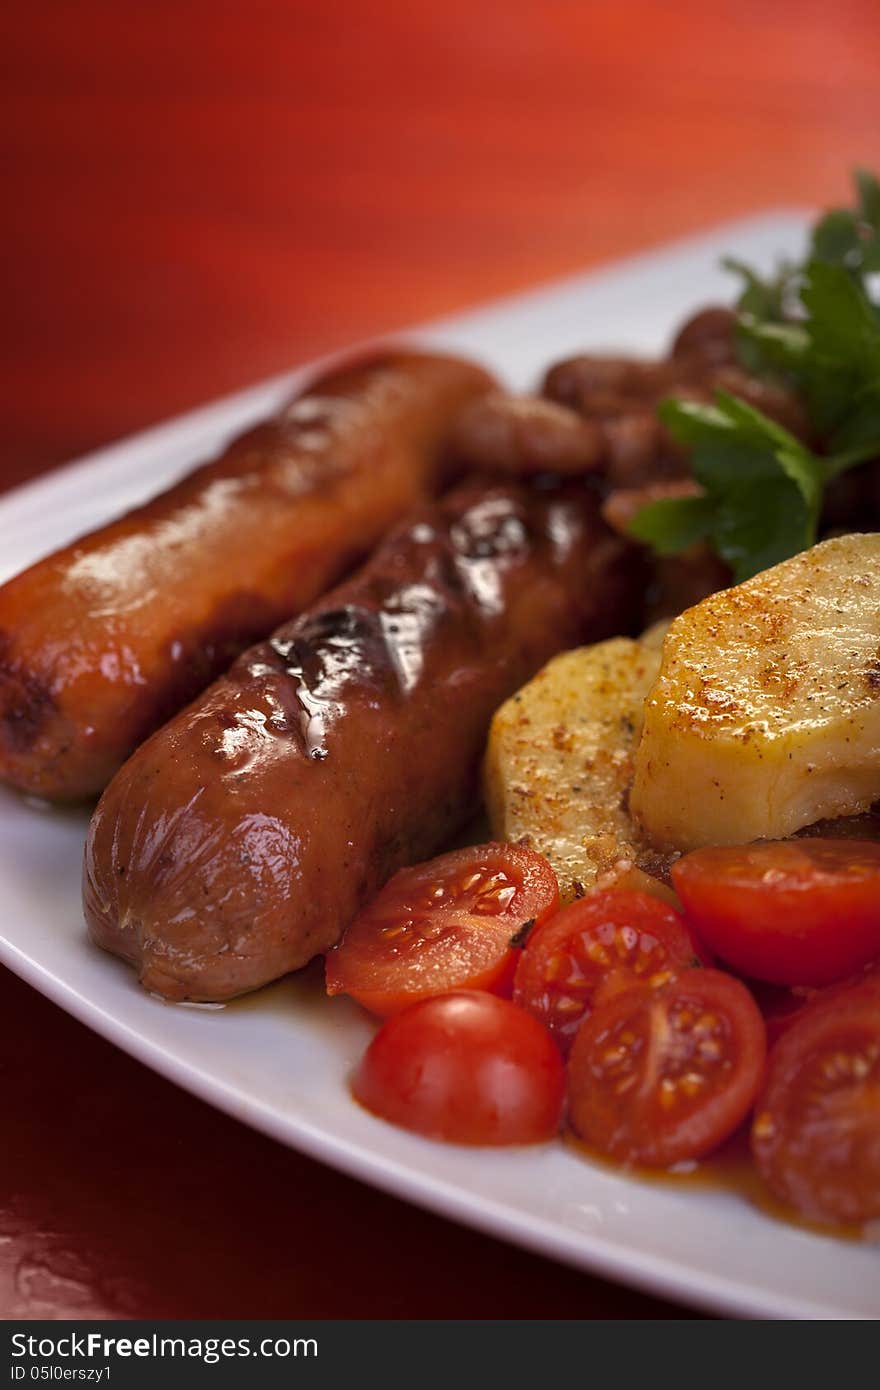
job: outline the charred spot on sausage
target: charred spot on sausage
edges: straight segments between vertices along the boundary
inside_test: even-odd
[[[35,673],[22,668],[12,655],[12,644],[8,634],[0,631],[0,687],[4,692],[3,706],[0,710],[0,729],[10,750],[15,753],[25,752],[34,744],[45,722],[56,709],[56,704],[48,687]]]

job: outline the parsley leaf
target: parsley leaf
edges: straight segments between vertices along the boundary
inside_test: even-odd
[[[746,264],[732,257],[726,257],[720,262],[724,268],[741,277],[745,284],[736,303],[741,319],[762,325],[782,324],[788,314],[796,287],[797,269],[793,263],[784,260],[779,263],[774,274],[768,277],[761,276]],[[749,371],[759,372],[773,366],[772,359],[765,355],[762,342],[740,330],[738,345],[738,354],[742,363]]]
[[[691,496],[682,498],[666,498],[642,507],[629,524],[629,534],[651,546],[659,555],[673,555],[710,535],[714,515],[714,502],[709,496]]]
[[[859,201],[859,211],[864,223],[875,230],[880,230],[880,180],[871,172],[857,167],[854,175]]]
[[[723,263],[746,280],[739,302],[740,352],[746,367],[780,376],[799,391],[825,452],[814,452],[776,422],[734,396],[718,391],[713,406],[675,399],[664,401],[657,412],[675,439],[691,449],[693,474],[703,490],[701,495],[664,499],[641,509],[630,525],[630,532],[662,554],[673,554],[704,538],[732,568],[737,582],[815,543],[824,488],[828,481],[861,462],[880,457],[880,309],[869,297],[866,276],[880,266],[880,183],[870,172],[856,171],[858,202],[854,209],[835,209],[821,218],[813,231],[809,258],[803,266],[784,265],[768,280],[735,260]],[[800,304],[791,300],[796,288]]]
[[[834,265],[858,269],[861,264],[861,238],[859,232],[859,221],[856,213],[845,209],[829,211],[817,224],[812,235],[812,255],[818,260]]]
[[[781,261],[773,275],[768,277],[761,276],[745,263],[733,257],[724,257],[721,262],[722,267],[741,277],[744,282],[744,287],[737,301],[737,307],[741,313],[748,313],[763,321],[781,321],[785,318],[796,272],[795,266],[787,261]]]
[[[813,260],[806,270],[801,297],[808,314],[806,327],[809,343],[800,371],[801,384],[812,421],[821,434],[830,435],[833,447],[836,432],[845,424],[851,413],[853,400],[864,390],[880,384],[880,322],[863,292],[842,267]]]
[[[666,555],[706,537],[732,569],[737,582],[812,543],[824,477],[823,463],[782,427],[733,396],[718,391],[714,405],[668,399],[659,408],[660,418],[676,439],[692,448],[693,474],[704,490],[702,496],[664,499],[641,509],[629,527],[632,534]]]
[[[730,567],[738,583],[808,547],[815,540],[815,532],[809,508],[800,496],[781,478],[768,476],[760,482],[759,490],[744,484],[730,486],[718,508],[711,538],[718,553]]]
[[[880,381],[865,385],[855,392],[851,400],[849,413],[837,426],[834,433],[835,457],[827,462],[833,466],[832,477],[842,470],[841,461],[857,453],[858,457],[845,464],[850,467],[854,463],[880,456]]]
[[[865,276],[880,269],[880,181],[869,171],[857,169],[854,174],[857,196],[856,205],[851,209],[833,209],[822,217],[813,230],[812,239],[812,258],[844,268],[863,289]]]

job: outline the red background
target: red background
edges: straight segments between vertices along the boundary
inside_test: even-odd
[[[880,9],[875,0],[739,0],[735,3],[557,0],[449,0],[441,7],[400,0],[240,0],[151,0],[150,5],[59,1],[6,7],[0,20],[4,207],[0,486],[8,486],[105,441],[359,337],[512,290],[755,208],[842,200],[852,163],[880,163]],[[10,1316],[673,1317],[684,1311],[504,1247],[384,1197],[260,1138],[176,1090],[93,1036],[10,976],[0,976],[4,1133],[0,1158],[0,1312]]]

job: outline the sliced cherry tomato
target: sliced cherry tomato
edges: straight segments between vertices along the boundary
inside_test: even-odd
[[[770,1052],[766,1084],[757,1103],[751,1137],[752,1149],[759,1171],[775,1194],[807,1218],[825,1224],[862,1224],[880,1219],[880,976],[834,991],[808,1004]]]
[[[549,1027],[564,1054],[568,1052],[581,1023],[602,995],[638,981],[664,983],[675,973],[700,962],[698,949],[680,914],[658,898],[639,891],[595,891],[567,906],[531,934],[517,966],[513,999]]]
[[[369,1110],[392,1123],[437,1139],[472,1145],[528,1144],[553,1138],[559,1127],[565,1087],[563,1062],[548,1032],[531,1016],[508,1001],[486,993],[462,991],[425,1000],[386,1020],[368,1048],[353,1079],[354,1096]]]
[[[348,993],[373,1012],[385,1017],[422,999],[457,989],[477,989],[509,994],[520,949],[519,937],[534,923],[542,923],[558,907],[558,886],[553,870],[545,858],[523,847],[493,843],[452,852],[397,873],[352,923],[340,944],[326,958],[327,993]]]
[[[569,1115],[573,1130],[593,1148],[620,1161],[661,1167],[704,1156],[731,1134],[746,1117],[761,1083],[765,1052],[764,1026],[759,1012],[746,987],[729,975],[708,968],[686,971],[657,990],[641,985],[616,995],[597,1007],[578,1032],[569,1063]]]
[[[672,866],[672,878],[686,914],[714,952],[737,971],[754,978],[787,985],[822,985],[841,978],[880,956],[880,844],[869,841],[817,838],[695,850]]]

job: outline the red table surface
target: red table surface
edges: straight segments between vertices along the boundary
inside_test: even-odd
[[[875,0],[739,0],[735,3],[588,3],[584,0],[450,0],[438,7],[400,0],[250,0],[156,0],[145,6],[83,0],[74,5],[6,6],[0,22],[5,180],[1,486],[9,486],[87,449],[346,342],[528,285],[752,209],[842,200],[852,163],[880,163],[880,9]],[[554,1317],[681,1317],[685,1310],[522,1253],[376,1193],[249,1131],[159,1079],[5,973],[0,978],[4,1128],[0,1160],[0,1310],[4,1316]]]

